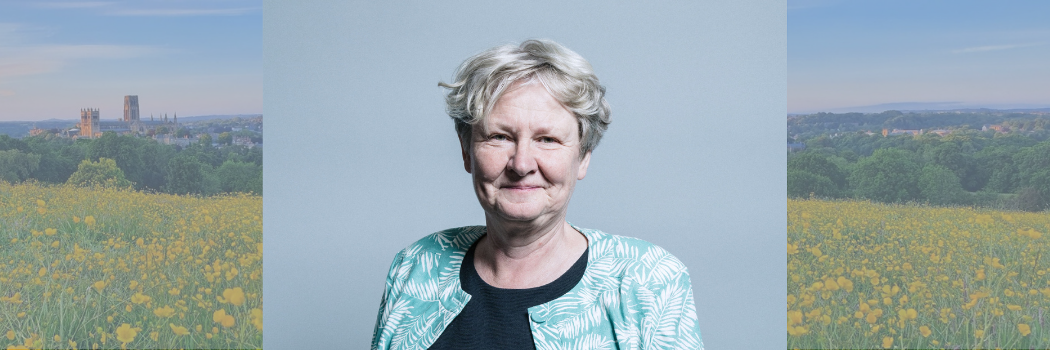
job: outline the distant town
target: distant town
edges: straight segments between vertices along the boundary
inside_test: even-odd
[[[969,133],[976,132],[989,137],[996,135],[1021,135],[1040,141],[1050,138],[1050,109],[1004,110],[980,109],[967,109],[963,110],[909,111],[890,110],[879,113],[829,113],[795,114],[787,116],[788,151],[801,151],[807,147],[804,141],[820,137],[831,138],[857,134],[886,137],[903,136],[919,137],[929,135],[944,136],[960,132]]]
[[[107,132],[152,139],[162,144],[184,147],[201,142],[201,138],[210,139],[213,146],[235,145],[251,148],[262,146],[263,121],[261,114],[247,115],[216,115],[184,117],[180,119],[175,111],[171,114],[151,115],[145,118],[140,117],[138,95],[126,95],[124,99],[123,118],[114,120],[100,120],[98,108],[82,108],[79,112],[79,119],[32,121],[0,122],[0,134],[15,138],[34,137],[78,139],[95,139]]]

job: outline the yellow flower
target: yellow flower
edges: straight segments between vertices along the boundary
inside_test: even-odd
[[[60,336],[56,334],[53,339],[54,339],[55,342],[59,342],[61,341],[61,337]]]
[[[919,330],[923,337],[929,337],[931,334],[932,333],[928,326],[921,326]]]
[[[793,327],[795,326],[788,326],[787,329],[789,335],[796,336],[803,335],[808,333],[808,328],[801,326]]]
[[[19,318],[23,318],[27,315],[26,314],[25,312],[20,312],[16,315],[18,319]]]
[[[984,335],[984,331],[982,330],[976,330],[974,334],[976,338],[982,338]]]
[[[235,323],[235,321],[234,317],[230,315],[226,315],[221,321],[221,325],[226,328],[233,327]]]
[[[94,217],[92,216],[86,216],[84,219],[85,224],[90,227],[91,226],[93,226],[96,222]]]
[[[16,292],[12,297],[0,297],[0,301],[5,301],[14,304],[21,304],[22,302],[20,292]]]
[[[159,337],[159,332],[154,331],[150,333],[150,338],[154,341],[158,341]]]
[[[9,340],[13,340],[15,337],[15,332],[12,330],[8,330],[6,334],[7,339]]]
[[[189,333],[188,329],[184,327],[178,326],[175,325],[170,323],[171,324],[169,324],[173,332],[177,335],[188,335]]]
[[[165,318],[170,317],[173,315],[175,310],[169,306],[163,306],[165,307],[155,309],[153,314],[155,314],[159,317]]]
[[[46,202],[40,199],[37,199],[36,202],[37,206],[40,207],[44,207],[46,206]]]
[[[1010,310],[1014,311],[1018,311],[1022,310],[1022,307],[1018,305],[1007,304],[1007,308]]]
[[[802,323],[802,317],[803,315],[801,311],[795,310],[791,310],[787,312],[788,320],[789,325],[793,325]]]
[[[53,228],[46,228],[45,230],[45,234],[49,236],[52,236],[56,234],[57,232],[57,230]]]
[[[224,301],[232,304],[238,306],[242,305],[244,303],[245,299],[244,293],[241,287],[236,287],[236,288],[224,290],[223,295]]]
[[[103,281],[97,281],[95,282],[94,282],[93,286],[98,292],[102,292],[102,290],[106,285],[107,284]]]
[[[1023,335],[1021,336],[1026,336],[1030,334],[1031,332],[1029,325],[1025,324],[1022,323],[1017,325],[1019,332]]]
[[[77,216],[73,216],[73,219],[74,223],[79,223],[81,221],[79,217]]]
[[[123,343],[128,343],[133,341],[137,334],[142,329],[137,327],[132,328],[129,324],[125,323],[118,327],[115,333],[117,336],[117,340]]]
[[[148,302],[152,299],[148,296],[144,295],[140,293],[134,293],[136,294],[132,295],[131,300],[134,304],[141,304],[147,302]]]
[[[179,295],[180,293],[179,289],[175,288],[173,288],[167,292],[171,295]]]
[[[251,322],[258,330],[263,331],[263,317],[261,309],[256,308],[251,310]]]
[[[134,289],[138,286],[138,282],[134,280],[129,283],[129,289]]]
[[[894,339],[891,337],[884,337],[882,343],[882,347],[885,348],[889,348],[892,346]]]
[[[216,311],[213,313],[213,321],[216,322],[221,322],[224,317],[227,316],[224,310],[225,309],[221,309]]]

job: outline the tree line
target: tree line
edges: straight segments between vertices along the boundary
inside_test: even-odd
[[[184,147],[162,144],[150,139],[108,132],[96,139],[69,139],[47,134],[19,139],[0,134],[0,180],[12,183],[32,181],[48,184],[70,184],[84,186],[104,186],[127,187],[142,191],[178,194],[210,195],[236,192],[262,194],[262,149],[258,147],[249,148],[237,145],[214,147],[210,137],[202,137],[199,142]]]
[[[789,116],[787,122],[788,134],[807,139],[826,133],[844,133],[860,131],[872,131],[879,134],[882,129],[928,130],[951,127],[967,126],[978,129],[985,125],[1000,125],[1018,133],[1023,133],[1038,140],[1044,140],[1050,137],[1050,117],[1044,112],[1015,112],[991,110],[981,111],[942,111],[904,112],[892,110],[879,113],[829,113],[823,112],[814,114]]]
[[[979,206],[1013,210],[1040,211],[1050,208],[1050,141],[1040,141],[1027,135],[980,132],[970,129],[958,129],[947,135],[926,134],[919,136],[906,135],[886,137],[858,132],[834,136],[822,135],[804,140],[806,151],[788,154],[787,181],[789,197],[857,198],[889,203],[920,202],[934,205]]]

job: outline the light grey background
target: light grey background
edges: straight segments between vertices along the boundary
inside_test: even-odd
[[[463,166],[451,120],[444,114],[443,91],[436,82],[450,80],[455,68],[467,57],[492,46],[534,38],[550,38],[588,58],[606,89],[613,122],[593,155],[587,178],[579,182],[568,212],[569,221],[579,226],[644,239],[668,249],[690,268],[702,337],[708,349],[772,349],[785,347],[785,201],[786,9],[784,1],[694,1],[674,3],[614,5],[605,1],[489,4],[485,2],[432,3],[420,1],[360,3],[356,2],[309,3],[270,0],[264,1],[264,112],[266,116],[264,235],[265,348],[368,348],[387,270],[397,251],[425,235],[446,228],[484,223],[483,214]]]

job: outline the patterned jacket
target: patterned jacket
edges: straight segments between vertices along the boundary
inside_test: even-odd
[[[703,349],[699,331],[690,280],[686,268],[679,260],[663,249],[639,239],[612,235],[597,230],[583,229],[573,226],[588,238],[589,252],[586,270],[580,282],[566,294],[552,301],[528,309],[536,349]],[[397,254],[389,271],[372,342],[372,349],[426,349],[434,343],[442,332],[463,309],[472,296],[462,290],[459,277],[461,263],[468,249],[485,231],[485,226],[470,226],[437,232],[418,241]]]

